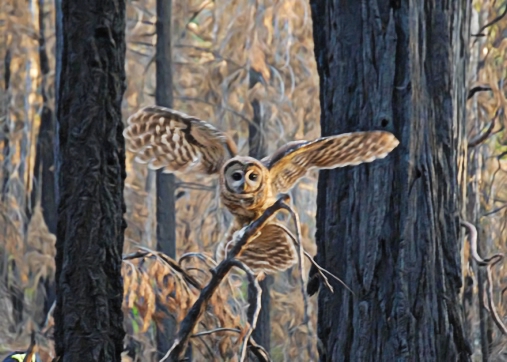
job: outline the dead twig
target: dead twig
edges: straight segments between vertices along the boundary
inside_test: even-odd
[[[185,280],[187,282],[194,287],[198,289],[202,289],[200,283],[192,276],[187,273],[176,261],[164,254],[159,252],[154,251],[144,247],[139,247],[140,251],[134,253],[128,254],[123,256],[123,260],[128,260],[147,257],[154,256],[167,264],[175,271],[181,274]]]
[[[486,266],[488,285],[487,292],[488,306],[493,319],[497,326],[504,335],[507,335],[507,328],[498,313],[493,298],[493,288],[492,267],[503,260],[503,254],[497,253],[486,259],[482,259],[478,253],[477,248],[477,228],[472,224],[465,221],[461,221],[461,225],[467,229],[469,234],[470,251],[473,258],[479,266]]]
[[[476,93],[483,91],[490,91],[492,90],[491,87],[487,86],[477,86],[472,88],[468,91],[467,100],[471,99]]]
[[[328,275],[337,281],[345,287],[349,291],[354,295],[356,295],[349,286],[339,278],[330,272],[326,269],[320,266],[308,252],[303,248],[303,253],[309,260],[312,264],[316,271],[323,280],[327,288],[332,292],[334,292],[334,288],[330,284],[328,278],[324,274],[324,273]],[[292,240],[295,245],[298,245],[298,242],[296,238],[285,226],[278,224],[277,226],[284,229],[287,234]]]
[[[499,21],[506,15],[507,15],[507,7],[506,7],[503,12],[503,13],[498,16],[490,22],[481,27],[477,33],[476,34],[472,34],[472,36],[476,36],[483,35],[483,31],[487,28],[493,25]]]
[[[304,257],[303,259],[304,252],[301,240],[301,232],[299,218],[298,214],[294,211],[290,205],[283,203],[283,208],[288,211],[292,218],[295,225],[296,233],[296,238],[297,242],[296,245],[298,252],[298,266],[300,274],[301,288],[301,292],[303,296],[304,306],[304,319],[303,323],[307,326],[310,341],[313,340],[314,333],[311,324],[308,312],[308,296],[306,292],[305,285],[305,281],[303,269],[303,265]],[[313,355],[313,351],[310,344],[308,347],[308,352],[312,360],[316,360],[316,356]]]
[[[183,354],[191,334],[205,310],[208,303],[214,293],[218,288],[221,282],[232,268],[237,265],[234,259],[251,238],[255,236],[263,226],[264,227],[277,211],[281,210],[285,201],[289,199],[289,195],[283,195],[256,220],[240,231],[238,240],[235,244],[225,260],[224,260],[212,271],[213,275],[210,281],[202,290],[199,297],[193,305],[181,323],[173,345],[160,362],[169,360],[177,362]]]
[[[261,302],[262,290],[252,270],[239,260],[232,260],[233,265],[245,271],[249,282],[249,305],[247,314],[249,319],[248,322],[249,326],[243,338],[240,351],[240,357],[239,362],[243,362],[247,355],[248,342],[254,329],[256,328],[258,318],[261,308]]]
[[[240,329],[232,328],[216,328],[216,329],[200,332],[195,334],[191,336],[191,338],[195,338],[200,337],[211,334],[223,332],[228,332],[241,333],[241,331]]]
[[[179,259],[178,262],[180,266],[184,260],[192,258],[196,258],[202,261],[209,267],[216,267],[217,264],[215,260],[205,254],[193,252],[183,254]]]
[[[482,134],[477,136],[468,142],[468,148],[472,148],[477,146],[485,141],[491,135],[496,123],[496,120],[500,112],[500,108],[499,108],[496,113],[491,122],[490,125],[486,131]]]

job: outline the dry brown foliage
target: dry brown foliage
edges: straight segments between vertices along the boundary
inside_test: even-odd
[[[203,254],[185,255],[177,262],[163,254],[143,248],[142,252],[126,258],[123,263],[122,274],[124,278],[124,298],[123,309],[130,318],[128,324],[130,333],[134,338],[139,337],[141,341],[143,336],[159,322],[160,326],[163,319],[170,316],[178,326],[199,295],[201,287],[205,285],[211,277],[209,270],[215,266],[212,258]],[[241,299],[241,289],[242,279],[232,277],[213,296],[208,306],[207,312],[195,333],[196,334],[220,328],[241,329],[244,325],[244,317],[245,301]],[[193,344],[205,360],[228,360],[236,356],[239,333],[232,332],[217,332],[207,335],[199,336],[193,339]],[[161,304],[166,311],[160,309]],[[187,262],[191,258],[191,263]]]

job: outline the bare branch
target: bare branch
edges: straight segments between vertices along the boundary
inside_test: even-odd
[[[467,100],[471,99],[476,93],[483,91],[489,91],[493,90],[489,87],[487,86],[477,86],[475,87],[474,87],[468,91]]]
[[[181,274],[185,280],[187,282],[194,287],[201,290],[201,285],[194,277],[190,275],[174,260],[163,253],[154,251],[144,247],[140,247],[141,250],[137,252],[129,254],[123,256],[123,260],[128,260],[153,256],[161,260],[165,263],[169,265],[172,269]]]
[[[301,240],[301,232],[299,218],[298,214],[288,205],[285,202],[282,207],[287,210],[290,214],[293,221],[295,225],[296,233],[296,244],[298,251],[298,266],[300,274],[301,288],[301,292],[303,296],[304,306],[304,319],[303,323],[307,325],[308,333],[312,338],[314,334],[311,326],[308,311],[308,294],[306,293],[304,273],[303,270],[303,252],[304,252]],[[310,344],[308,346],[309,355],[313,361],[317,357],[313,355],[313,351]]]
[[[223,332],[228,332],[241,333],[241,330],[234,328],[216,328],[216,329],[200,332],[193,335],[190,337],[193,338],[200,337],[211,334]]]
[[[502,210],[507,207],[507,204],[505,204],[501,206],[494,209],[483,214],[482,216],[489,216],[494,214]]]
[[[308,252],[303,248],[303,253],[309,260],[316,269],[318,273],[323,280],[327,288],[332,292],[334,292],[334,288],[329,284],[329,280],[324,274],[324,273],[328,275],[337,281],[345,287],[349,291],[354,295],[356,295],[349,286],[343,281],[332,273],[326,269],[320,266]],[[283,228],[292,240],[295,245],[299,245],[296,238],[286,227],[282,225],[277,225],[282,228]]]
[[[502,19],[507,13],[507,7],[506,7],[503,12],[503,13],[498,16],[490,22],[481,27],[477,33],[476,34],[472,34],[472,36],[476,36],[483,35],[483,31],[487,28],[493,25]]]
[[[213,271],[213,275],[210,281],[202,290],[199,297],[193,305],[181,323],[180,327],[172,347],[160,361],[161,362],[168,360],[174,361],[178,361],[184,352],[191,334],[205,310],[208,303],[214,293],[218,288],[221,282],[232,268],[237,265],[234,258],[254,235],[256,235],[259,230],[266,225],[276,212],[282,209],[285,201],[289,199],[289,195],[283,195],[258,218],[249,225],[240,231],[238,240],[228,254],[226,259],[221,262]]]
[[[248,319],[249,326],[243,338],[242,346],[240,352],[240,357],[239,362],[243,362],[247,356],[247,352],[248,342],[253,331],[256,328],[257,322],[261,307],[261,302],[262,290],[252,270],[239,260],[232,260],[233,265],[245,271],[249,282],[249,306],[248,311],[249,321]]]
[[[503,254],[495,254],[488,258],[482,259],[478,253],[477,248],[477,228],[472,224],[465,221],[461,221],[461,225],[467,229],[469,234],[470,250],[473,258],[479,266],[486,266],[488,283],[487,293],[489,310],[496,325],[504,335],[507,335],[507,328],[498,313],[493,298],[493,288],[492,267],[503,260]]]
[[[500,108],[499,108],[496,113],[492,120],[490,125],[486,131],[481,135],[476,136],[476,137],[468,142],[468,148],[472,148],[477,146],[485,141],[491,135],[496,122],[496,118],[497,118],[500,112]]]
[[[192,252],[188,252],[190,253],[186,253],[179,258],[178,262],[180,266],[184,260],[192,258],[197,258],[204,262],[207,266],[212,267],[216,267],[217,265],[216,261],[210,257],[204,254],[200,253]]]

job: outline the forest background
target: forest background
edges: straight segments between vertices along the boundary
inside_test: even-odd
[[[313,49],[312,23],[308,0],[253,1],[174,1],[172,9],[172,56],[174,108],[207,120],[230,133],[238,143],[241,154],[248,154],[250,130],[253,125],[255,102],[260,108],[263,153],[269,153],[290,140],[315,138],[320,135],[319,85]],[[26,347],[31,329],[44,330],[51,303],[46,301],[54,278],[56,211],[54,197],[44,183],[51,179],[52,146],[55,92],[55,3],[43,0],[33,1],[3,0],[0,9],[0,74],[0,230],[3,240],[0,247],[0,311],[0,352]],[[506,174],[507,137],[505,133],[507,34],[507,1],[473,1],[468,88],[482,87],[490,90],[473,93],[468,101],[469,167],[469,209],[477,211],[481,255],[505,251],[507,196],[505,189]],[[156,348],[156,322],[163,318],[155,306],[163,296],[171,315],[180,320],[195,298],[195,292],[177,277],[170,281],[160,279],[172,268],[155,256],[145,262],[129,261],[124,262],[126,327],[129,343],[144,360],[152,357]],[[176,226],[177,256],[195,252],[212,253],[225,232],[231,217],[219,207],[216,180],[190,177],[176,180]],[[308,346],[309,334],[316,330],[316,297],[310,298],[311,329],[303,325],[303,304],[299,289],[297,268],[274,277],[270,291],[271,355],[274,360],[306,360],[316,353],[316,339]],[[124,120],[140,107],[154,103],[155,85],[156,4],[154,0],[127,1],[127,87],[122,108]],[[156,250],[155,176],[127,154],[127,177],[125,189],[126,216],[125,254],[135,252],[141,246]],[[464,247],[462,256],[465,285],[462,296],[466,319],[465,326],[477,359],[481,359],[486,339],[491,360],[504,356],[505,343],[489,316],[484,295],[484,281]],[[317,186],[315,173],[303,180],[292,192],[292,199],[301,219],[305,250],[315,255],[315,215]],[[243,317],[247,291],[242,280],[233,274],[214,303],[216,308],[208,317],[210,323],[232,323]],[[194,354],[205,360],[222,360],[234,338],[225,333],[193,339]],[[500,264],[494,267],[493,299],[501,317],[506,313],[503,301],[507,285],[505,268]],[[207,267],[193,259],[184,264],[194,274]],[[231,308],[221,308],[225,299],[234,301]],[[252,73],[261,80],[252,85]],[[500,17],[498,21],[484,29],[484,25]],[[48,338],[46,348],[51,355],[51,343]]]

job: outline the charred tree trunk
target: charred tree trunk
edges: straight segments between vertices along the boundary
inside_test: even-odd
[[[5,91],[0,100],[2,103],[2,113],[0,116],[4,118],[2,129],[0,130],[3,140],[3,167],[2,172],[3,176],[1,194],[0,200],[3,205],[8,205],[8,199],[10,190],[10,178],[12,174],[12,158],[15,152],[15,146],[11,142],[11,138],[13,134],[12,125],[10,119],[9,109],[11,86],[11,65],[12,57],[10,47],[8,47],[5,52],[3,78]],[[12,305],[12,317],[15,326],[19,326],[23,320],[24,300],[24,296],[23,291],[16,282],[17,266],[15,260],[8,260],[4,254],[4,259],[1,263],[1,269],[5,276],[5,285],[9,286],[10,297]],[[1,231],[6,234],[6,229]]]
[[[49,105],[49,101],[47,91],[47,78],[50,71],[49,62],[46,46],[45,29],[44,0],[38,0],[39,36],[39,60],[41,75],[41,93],[43,101],[40,116],[40,127],[36,147],[36,151],[34,167],[34,186],[32,189],[31,202],[32,208],[40,201],[43,217],[50,233],[56,234],[56,224],[57,212],[55,194],[54,161],[54,120],[53,113]],[[45,279],[41,281],[46,294],[44,304],[44,316],[48,313],[55,299],[55,286],[53,280]]]
[[[56,270],[57,300],[55,314],[55,333],[56,353],[60,361],[120,361],[124,337],[122,305],[123,288],[121,274],[121,268],[125,223],[123,216],[125,209],[123,194],[125,175],[125,147],[122,133],[121,104],[125,88],[125,2],[121,0],[62,0],[57,6],[57,41],[62,43],[57,45],[57,89],[58,153],[57,158],[58,206]]]
[[[322,361],[379,361],[402,360],[433,361],[467,361],[471,352],[464,335],[459,293],[462,285],[460,262],[460,218],[463,214],[463,189],[465,153],[465,79],[468,51],[470,2],[415,1],[411,0],[323,1],[311,0],[317,66],[320,78],[321,122],[323,136],[355,131],[379,129],[394,132],[401,144],[385,159],[369,164],[321,172],[318,189],[317,229],[318,262],[342,279],[354,290],[355,296],[336,283],[335,294],[320,287],[318,325],[318,335],[321,341],[320,356]]]
[[[273,282],[273,277],[268,275],[259,284],[262,290],[261,299],[261,309],[257,321],[256,327],[252,334],[255,341],[269,352],[270,348],[271,325],[270,320],[270,296],[269,289]],[[266,156],[266,149],[264,143],[264,136],[262,130],[262,119],[260,102],[255,98],[251,103],[253,110],[253,119],[249,127],[249,156],[260,159]],[[261,81],[262,74],[252,69],[250,71],[250,88],[252,88]],[[250,301],[252,297],[251,294],[253,290],[248,289],[249,297]]]
[[[11,148],[10,138],[11,134],[11,128],[9,112],[10,94],[10,88],[11,66],[12,57],[10,48],[7,48],[5,53],[3,78],[4,84],[4,93],[2,99],[2,115],[4,119],[2,127],[3,149],[3,154],[2,177],[3,175],[1,194],[1,200],[4,205],[6,203],[9,190],[9,181],[11,173],[12,164],[11,160],[13,152]]]
[[[52,170],[54,163],[54,151],[53,147],[54,131],[54,120],[53,113],[48,103],[47,84],[47,78],[50,71],[48,55],[47,54],[45,34],[44,3],[45,0],[38,0],[39,15],[39,56],[41,76],[41,93],[43,101],[40,116],[40,127],[36,147],[36,151],[34,169],[34,176],[35,180],[32,195],[32,207],[37,203],[39,195],[41,204],[43,215],[49,231],[54,234],[56,233],[56,209],[54,179],[54,174]]]
[[[171,14],[172,0],[157,0],[157,16],[156,31],[157,35],[156,54],[156,105],[172,108],[173,104],[172,57],[171,48]],[[160,170],[156,170],[156,210],[157,232],[157,250],[161,251],[174,259],[176,256],[176,243],[175,194],[175,178],[173,174],[165,174]],[[164,328],[157,331],[157,347],[159,358],[163,357],[172,344],[176,332],[174,320],[166,319],[163,324]]]

